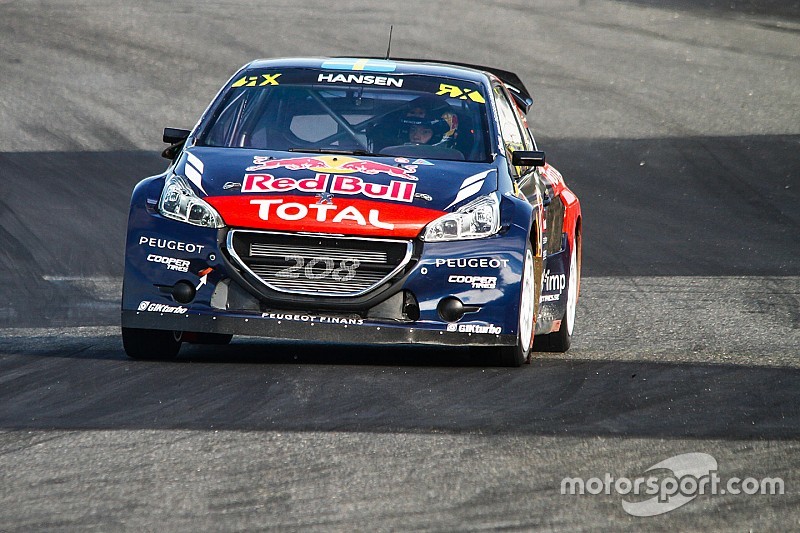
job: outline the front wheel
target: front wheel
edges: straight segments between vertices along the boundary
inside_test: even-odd
[[[500,347],[500,362],[502,366],[513,367],[518,367],[530,360],[541,289],[541,267],[538,266],[529,243],[526,249],[521,282],[521,289],[517,341],[516,345]]]
[[[177,357],[182,341],[182,333],[178,331],[143,329],[122,327],[122,338],[125,351],[129,358],[143,360],[173,360]]]

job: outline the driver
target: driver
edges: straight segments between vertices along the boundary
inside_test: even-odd
[[[409,142],[413,144],[427,144],[431,139],[433,135],[433,129],[427,125],[423,124],[418,124],[416,125],[412,125],[409,130]]]
[[[411,144],[422,144],[448,147],[452,147],[457,136],[458,120],[457,116],[452,112],[447,104],[435,98],[423,96],[411,102],[405,116],[401,118],[400,137],[401,142]]]

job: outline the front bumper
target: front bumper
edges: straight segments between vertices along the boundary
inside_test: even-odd
[[[390,288],[355,298],[322,298],[285,294],[280,299],[274,298],[253,283],[253,278],[237,266],[226,246],[228,229],[218,230],[194,226],[164,218],[158,214],[153,200],[160,190],[159,184],[145,181],[134,191],[128,227],[122,307],[122,327],[256,336],[275,339],[357,343],[383,343],[482,346],[515,345],[517,337],[522,256],[528,236],[528,217],[510,224],[504,232],[490,238],[467,241],[415,244],[415,256],[406,269],[392,281]],[[445,298],[457,298],[471,310],[458,320],[447,322],[439,313],[438,307]],[[181,303],[169,289],[177,284],[193,288],[191,300]],[[419,311],[410,317],[401,312],[407,294],[412,294]]]

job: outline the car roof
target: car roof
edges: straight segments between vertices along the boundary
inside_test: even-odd
[[[388,59],[373,57],[356,58],[334,57],[306,57],[304,58],[281,58],[256,60],[248,64],[245,68],[324,68],[326,63],[336,62],[338,70],[348,70],[348,64],[352,64],[350,70],[376,73],[413,74],[431,75],[462,79],[484,84],[489,73],[498,78],[509,88],[512,95],[521,108],[527,112],[534,101],[519,77],[512,72],[492,67],[462,63],[425,59],[394,58]]]

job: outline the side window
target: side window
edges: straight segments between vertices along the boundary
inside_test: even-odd
[[[239,147],[246,146],[253,146],[251,139],[253,130],[257,126],[256,122],[262,120],[265,114],[263,109],[267,100],[267,92],[262,90],[243,89],[237,91],[216,116],[215,122],[203,139],[202,144],[210,146]]]
[[[245,92],[241,92],[233,98],[227,104],[219,113],[213,126],[209,132],[205,135],[204,144],[211,146],[229,146],[234,132],[241,118],[243,111],[246,107],[247,97]]]
[[[525,150],[526,147],[524,138],[511,104],[508,100],[501,86],[496,85],[493,90],[501,131],[503,145],[506,155],[510,163],[512,153],[517,150]],[[513,175],[520,176],[520,167],[510,167]]]
[[[532,134],[528,126],[527,118],[521,109],[515,105],[514,108],[518,123],[523,134],[523,140],[525,145],[525,149],[530,151],[537,150],[536,144]]]

